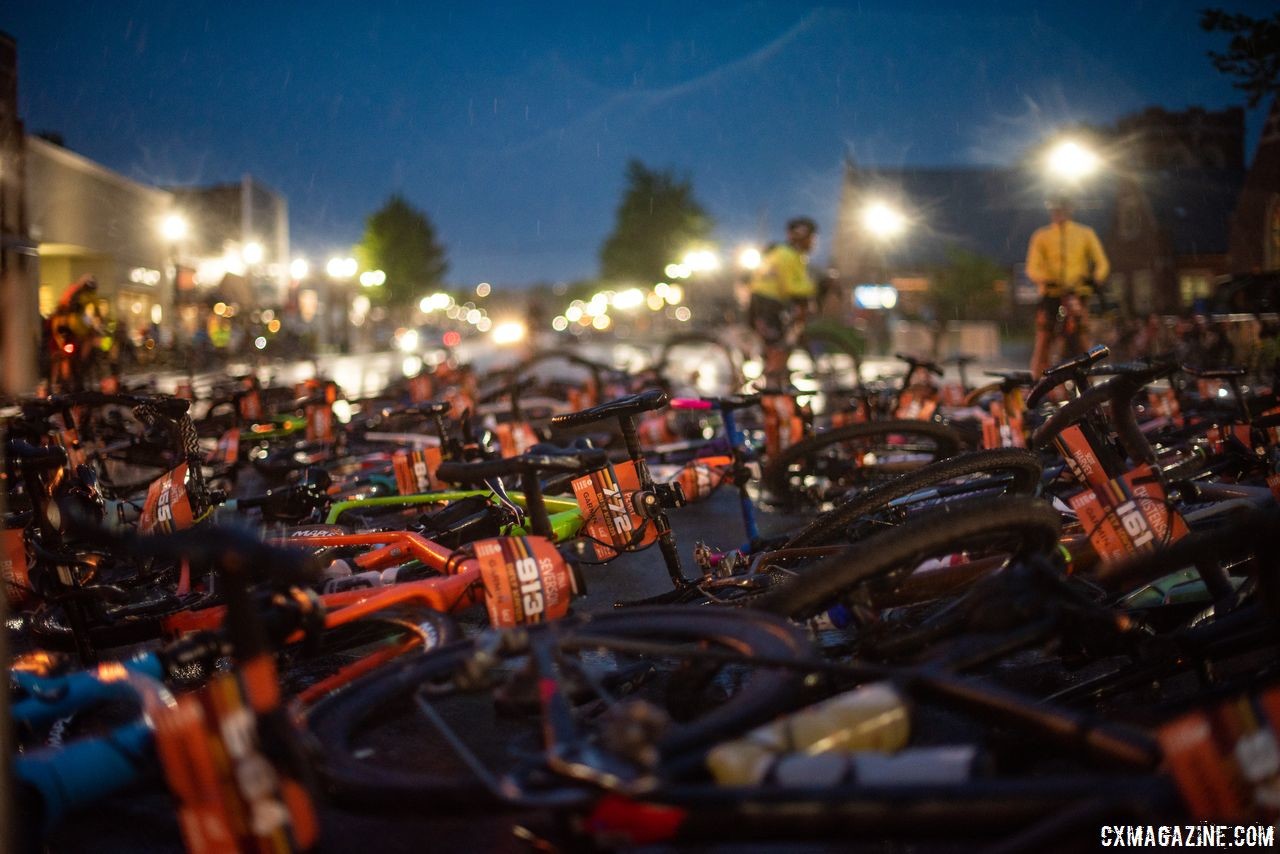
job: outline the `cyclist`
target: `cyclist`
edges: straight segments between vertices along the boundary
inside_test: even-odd
[[[98,285],[93,275],[85,275],[74,282],[63,294],[49,321],[51,352],[51,379],[53,387],[67,390],[82,390],[102,332],[96,302]]]
[[[815,222],[807,217],[795,217],[787,223],[786,243],[776,244],[767,251],[751,280],[751,297],[748,311],[750,324],[762,341],[765,354],[764,376],[769,386],[786,387],[789,378],[786,367],[789,350],[787,342],[802,330],[810,303],[816,295],[816,286],[808,271],[808,256],[815,244],[817,229]]]
[[[1036,335],[1031,364],[1032,376],[1040,377],[1049,366],[1053,347],[1059,337],[1063,340],[1065,356],[1085,351],[1088,317],[1087,300],[1092,297],[1098,284],[1107,278],[1111,267],[1095,231],[1071,219],[1072,209],[1069,198],[1058,196],[1047,202],[1052,223],[1039,229],[1031,236],[1026,263],[1027,276],[1038,286],[1041,298],[1036,320]]]

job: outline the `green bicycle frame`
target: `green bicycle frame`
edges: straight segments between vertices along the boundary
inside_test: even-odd
[[[490,498],[496,495],[490,490],[458,490],[404,495],[376,497],[337,502],[330,507],[325,524],[336,524],[339,517],[345,512],[352,509],[401,506],[406,507],[425,504],[445,503],[475,496]],[[564,541],[576,536],[585,522],[576,500],[556,497],[544,497],[555,541]],[[518,505],[525,506],[524,495],[518,492],[511,492],[507,495]],[[527,530],[522,526],[516,526],[512,534],[528,534]]]
[[[256,431],[251,427],[241,428],[240,435],[241,441],[253,442],[260,441],[268,441],[292,437],[306,429],[306,418],[287,414],[286,416],[274,416],[267,420],[256,422],[256,426],[264,426],[269,423],[274,424],[273,428]]]

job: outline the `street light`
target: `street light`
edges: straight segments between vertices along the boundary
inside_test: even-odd
[[[864,264],[866,272],[874,276],[876,281],[883,282],[890,279],[889,254],[897,239],[905,233],[910,224],[908,217],[899,206],[885,199],[870,198],[863,206],[860,213],[861,224],[871,239]],[[881,309],[891,309],[897,304],[897,290],[891,285],[873,285],[870,294],[875,297],[865,302],[866,307],[877,307]],[[888,337],[887,317],[878,312],[871,320],[874,338],[883,341]],[[859,289],[855,287],[855,300]]]
[[[188,221],[184,216],[178,213],[170,213],[161,220],[160,227],[160,232],[164,239],[172,243],[179,241],[187,236],[189,229]]]
[[[645,294],[637,288],[630,288],[615,295],[612,301],[614,307],[621,310],[630,310],[638,307],[645,302]]]
[[[494,343],[503,346],[519,343],[526,337],[528,331],[526,325],[522,322],[515,319],[498,323],[493,329],[492,338]]]
[[[698,249],[687,252],[681,260],[682,266],[693,272],[711,272],[719,269],[721,265],[720,259],[717,253],[709,249]]]
[[[354,276],[357,270],[357,261],[353,258],[349,258],[334,257],[329,259],[326,265],[326,271],[331,278],[338,279],[348,279]]]
[[[380,270],[372,270],[361,273],[359,277],[359,281],[362,286],[367,288],[380,286],[384,284],[386,280],[386,275],[384,271]]]
[[[264,249],[261,243],[254,241],[250,241],[242,247],[241,254],[244,261],[247,265],[255,265],[262,262],[264,255]]]
[[[867,203],[863,208],[861,217],[864,228],[873,236],[882,240],[886,240],[896,237],[904,232],[908,223],[907,219],[901,210],[884,201],[877,200]]]
[[[310,270],[309,263],[303,258],[296,258],[291,261],[289,269],[290,276],[295,280],[301,280],[306,278]]]
[[[161,289],[158,306],[153,306],[153,319],[157,316],[154,308],[160,307],[159,317],[170,314],[175,301],[178,288],[178,244],[189,235],[189,222],[181,213],[171,212],[161,219],[159,230],[168,247],[168,275],[165,289]],[[157,326],[160,320],[156,320]]]
[[[762,255],[759,249],[754,246],[747,246],[740,249],[737,258],[737,262],[739,267],[744,270],[751,271],[757,270],[762,262]]]
[[[1077,182],[1096,172],[1102,160],[1096,152],[1074,140],[1063,140],[1052,147],[1046,157],[1046,165],[1049,172],[1053,177],[1070,182]]]

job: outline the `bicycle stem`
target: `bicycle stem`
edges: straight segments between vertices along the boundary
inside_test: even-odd
[[[651,518],[658,530],[658,545],[672,583],[676,591],[683,591],[693,585],[694,581],[684,576],[681,561],[672,530],[665,510],[658,508]],[[623,415],[618,419],[627,454],[635,466],[641,491],[652,494],[654,489],[654,484],[641,446],[633,415]]]

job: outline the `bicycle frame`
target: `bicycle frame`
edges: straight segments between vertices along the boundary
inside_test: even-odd
[[[718,401],[705,399],[675,398],[669,403],[672,409],[712,411],[719,413],[728,442],[729,451],[733,461],[731,475],[739,496],[739,510],[748,540],[741,551],[750,551],[751,545],[760,537],[755,505],[746,487],[751,475],[746,467],[747,457],[751,450],[746,434],[737,424],[733,407],[722,407]]]
[[[455,490],[411,495],[385,496],[336,502],[330,508],[324,524],[337,524],[342,514],[348,511],[370,508],[407,507],[451,502],[477,496],[487,498],[497,497],[493,490]],[[576,500],[544,496],[543,500],[549,513],[552,530],[556,541],[565,541],[577,535],[584,521]],[[527,507],[524,494],[512,491],[506,495],[520,506]],[[524,526],[516,526],[512,532],[520,534],[529,533]]]

